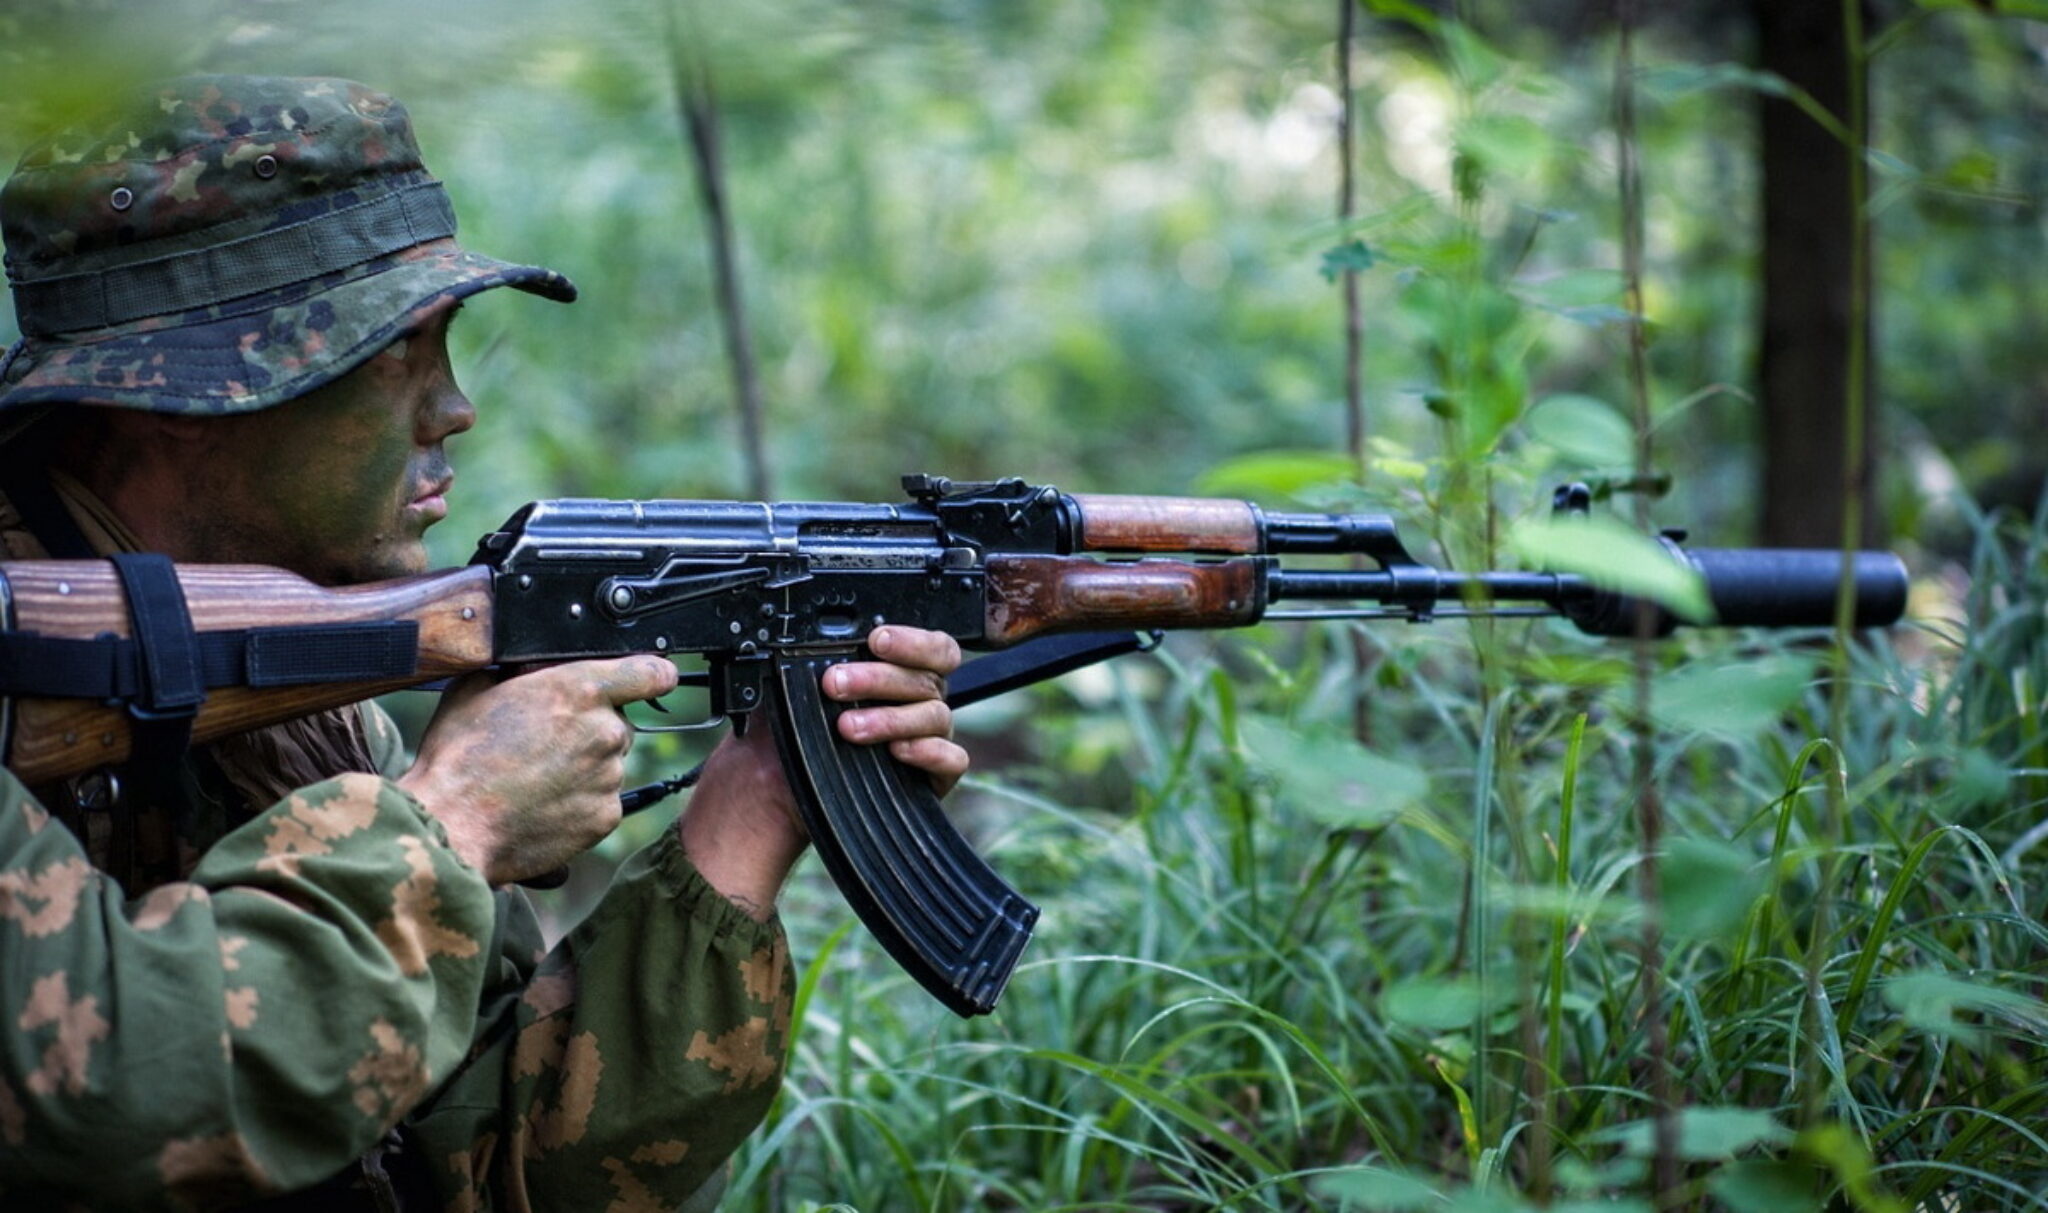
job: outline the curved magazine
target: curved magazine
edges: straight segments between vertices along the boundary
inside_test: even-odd
[[[851,744],[838,737],[835,723],[843,707],[824,697],[819,679],[827,668],[854,655],[844,651],[774,657],[777,700],[771,712],[784,771],[814,845],[851,908],[901,967],[944,1005],[965,1018],[993,1011],[1040,914],[979,857],[951,825],[924,775],[892,759],[883,747]]]

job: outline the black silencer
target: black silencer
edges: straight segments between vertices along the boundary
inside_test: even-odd
[[[1719,625],[1776,627],[1829,626],[1834,623],[1842,555],[1838,550],[1786,549],[1686,549],[1683,554],[1701,573]],[[1907,569],[1895,554],[1881,551],[1860,551],[1853,555],[1854,627],[1880,627],[1898,622],[1905,610],[1908,587]]]
[[[1700,571],[1714,612],[1713,626],[1822,627],[1833,626],[1842,553],[1829,549],[1681,549],[1673,542],[1669,549]],[[1852,567],[1854,587],[1853,627],[1886,627],[1904,616],[1909,581],[1903,563],[1892,553],[1880,551],[1855,552]],[[1637,599],[1611,590],[1597,589],[1561,603],[1564,613],[1588,634],[1613,637],[1634,635],[1637,627]],[[1661,607],[1653,609],[1652,634],[1666,635],[1683,621]]]

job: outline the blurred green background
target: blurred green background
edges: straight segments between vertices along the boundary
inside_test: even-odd
[[[466,241],[502,257],[542,261],[575,277],[586,298],[567,312],[489,297],[464,326],[461,374],[489,421],[456,452],[470,472],[436,550],[450,560],[522,500],[541,495],[738,496],[746,490],[691,161],[676,102],[670,32],[715,73],[746,314],[758,353],[776,495],[888,499],[902,471],[1017,475],[1096,490],[1283,489],[1289,481],[1211,475],[1250,452],[1339,450],[1343,428],[1339,294],[1318,268],[1337,244],[1333,12],[1298,0],[1185,3],[587,3],[10,2],[0,13],[0,154],[11,160],[34,132],[135,79],[187,70],[341,74],[371,81],[410,103],[431,167],[452,186]],[[1446,39],[1388,19],[1365,21],[1356,75],[1367,414],[1388,455],[1441,453],[1440,426],[1423,402],[1458,374],[1459,342],[1484,342],[1510,417],[1558,392],[1624,404],[1609,24],[1601,6],[1467,4],[1471,36]],[[2013,440],[2048,421],[2041,140],[2048,102],[2039,23],[1949,12],[1917,22],[1876,61],[1878,406],[1897,530],[1916,534],[1920,499],[1956,488],[2030,507],[2043,465],[2036,444]],[[1734,542],[1754,516],[1755,96],[1720,67],[1748,53],[1740,14],[1704,5],[1654,7],[1641,51],[1652,399],[1660,410],[1707,393],[1659,429],[1680,494],[1667,513]],[[1515,464],[1530,480],[1586,467],[1579,452]],[[1451,187],[1454,156],[1478,184],[1463,202]]]

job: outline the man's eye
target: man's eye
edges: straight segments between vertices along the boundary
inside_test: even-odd
[[[399,338],[380,351],[381,355],[388,356],[403,362],[408,356],[410,338]]]

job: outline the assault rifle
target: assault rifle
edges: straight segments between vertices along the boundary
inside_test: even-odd
[[[740,727],[765,708],[795,800],[824,863],[856,914],[914,979],[961,1016],[992,1011],[1039,914],[953,831],[925,779],[875,748],[842,742],[819,678],[832,664],[858,658],[866,634],[886,621],[946,632],[971,649],[1007,650],[965,665],[950,687],[956,705],[1142,646],[1161,629],[1232,628],[1275,618],[1389,618],[1420,622],[1451,615],[1561,615],[1599,636],[1671,630],[1678,618],[1575,575],[1549,572],[1450,572],[1414,560],[1387,515],[1276,513],[1239,500],[1074,495],[1019,480],[967,483],[912,475],[906,504],[557,500],[530,503],[482,540],[469,567],[333,590],[273,568],[173,565],[161,556],[0,564],[0,741],[8,768],[30,785],[128,761],[158,761],[198,742],[495,665],[646,653],[703,655],[711,711]],[[1835,551],[1686,549],[1667,531],[1667,553],[1698,572],[1720,625],[1812,626],[1833,623],[1843,561]],[[1849,569],[1856,627],[1890,625],[1905,609],[1906,571],[1889,552],[1857,552]],[[1377,568],[1303,567],[1282,557],[1363,556]],[[1587,490],[1569,485],[1556,504],[1566,514],[1586,512]],[[682,778],[627,794],[631,810],[688,781]],[[1300,600],[1324,605],[1305,610],[1269,609]]]

